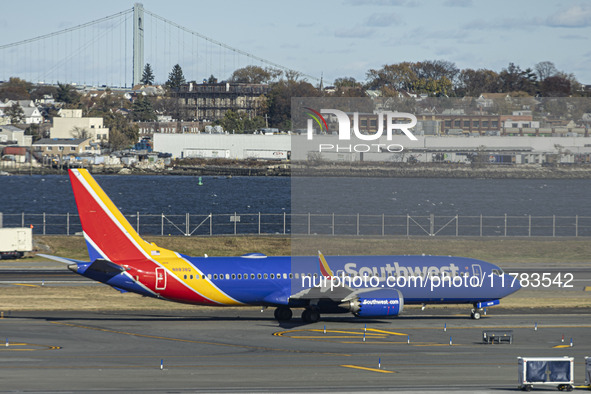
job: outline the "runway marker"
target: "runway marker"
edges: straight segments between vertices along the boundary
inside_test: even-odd
[[[353,365],[341,365],[341,367],[343,367],[357,369],[363,370],[376,372],[383,373],[396,373],[393,371],[384,370],[373,368],[364,367]]]
[[[163,359],[161,359],[160,369],[163,370]]]
[[[571,337],[570,342],[570,347],[573,347],[573,340]]]
[[[446,323],[444,323],[444,327],[443,331],[446,332]]]
[[[365,332],[363,334],[363,341],[364,343],[366,339]]]
[[[364,328],[364,332],[368,331],[367,330],[367,324],[365,324]]]
[[[407,344],[410,344],[410,337],[408,334],[407,339]]]
[[[324,334],[326,334],[326,325],[324,325]]]
[[[9,342],[7,337],[6,340],[6,345],[4,346],[8,347],[9,346]]]
[[[564,334],[562,334],[561,342],[564,342]]]
[[[538,327],[537,321],[536,323],[535,321],[534,330],[535,331],[537,331]]]
[[[452,346],[453,344],[452,340],[452,336],[450,336],[449,345]]]
[[[378,369],[381,369],[381,358],[379,358],[378,363]]]

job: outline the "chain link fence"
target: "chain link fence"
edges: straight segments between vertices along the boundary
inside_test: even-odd
[[[341,236],[345,235],[366,236],[437,236],[522,237],[538,236],[555,237],[584,237],[591,236],[591,216],[533,216],[529,215],[517,216],[495,216],[481,215],[477,216],[395,215],[330,214],[248,213],[210,214],[193,214],[187,213],[179,215],[151,214],[138,214],[125,216],[139,234],[148,235],[197,236],[274,234],[287,235],[318,235]],[[6,227],[33,227],[34,234],[43,235],[74,235],[82,232],[78,214],[22,213],[20,214],[3,214],[1,223]]]

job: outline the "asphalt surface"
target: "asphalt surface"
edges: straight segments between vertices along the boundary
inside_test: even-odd
[[[478,321],[469,320],[466,307],[434,312],[416,310],[395,319],[362,320],[342,315],[326,316],[318,323],[304,325],[296,314],[292,322],[280,324],[272,319],[272,310],[195,308],[189,312],[135,312],[119,313],[67,312],[14,312],[0,320],[0,391],[62,392],[66,391],[119,392],[221,392],[400,391],[435,391],[496,392],[515,391],[517,387],[517,356],[575,356],[575,384],[584,385],[584,356],[591,356],[591,310],[562,310],[492,311]],[[487,345],[482,342],[482,331],[491,330],[513,330],[514,343]]]

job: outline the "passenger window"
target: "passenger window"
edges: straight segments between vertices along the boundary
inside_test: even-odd
[[[298,279],[299,279],[299,273],[295,273],[295,278]]]
[[[284,280],[285,279],[287,279],[287,275],[285,272],[283,275]]]
[[[198,274],[196,274],[195,277],[195,279],[200,279],[200,275]]]
[[[250,273],[250,278],[253,279],[255,279],[255,275],[253,272],[251,275]]]
[[[275,278],[275,275],[274,274],[270,274],[270,278],[273,279]]]
[[[261,274],[259,274],[261,273],[257,274],[257,278],[260,279],[261,279]]]
[[[236,275],[234,274],[232,274],[231,277],[232,279],[236,279]]]
[[[214,280],[218,279],[217,278],[217,274],[214,274],[213,277]]]
[[[293,275],[291,272],[289,275],[290,280],[291,279],[293,279]]]
[[[242,279],[242,274],[238,274],[238,279]]]
[[[190,279],[193,279],[193,275],[190,275]]]
[[[229,274],[225,274],[225,279],[230,279],[230,275]]]
[[[224,275],[223,274],[219,274],[219,279],[222,280],[224,279]]]
[[[263,275],[264,279],[268,279],[268,274],[266,273]]]
[[[187,275],[184,275],[184,279],[187,279]]]
[[[209,274],[206,276],[210,279],[212,279],[212,275],[210,274]]]

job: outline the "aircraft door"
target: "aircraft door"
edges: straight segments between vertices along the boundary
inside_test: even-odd
[[[480,265],[478,264],[472,264],[472,270],[473,276],[475,276],[479,278],[482,278],[482,270]]]
[[[156,284],[155,289],[158,290],[164,290],[166,287],[166,271],[165,269],[161,267],[157,267],[155,270],[156,278]]]

